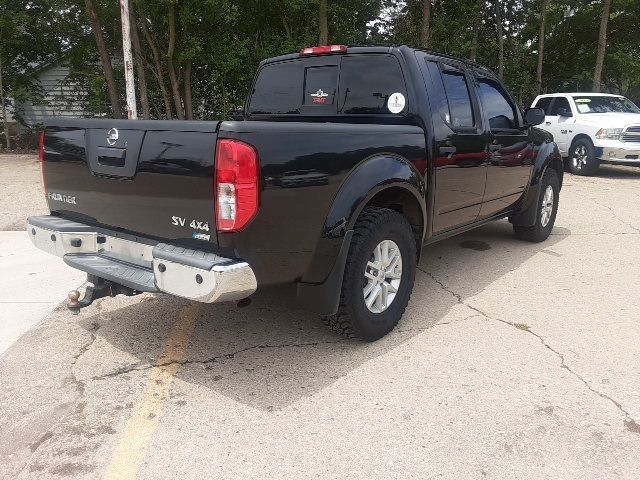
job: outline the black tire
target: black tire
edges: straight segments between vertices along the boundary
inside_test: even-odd
[[[557,172],[549,166],[545,171],[541,181],[541,187],[539,196],[535,204],[532,208],[536,208],[536,219],[535,224],[531,227],[514,226],[514,232],[517,238],[527,241],[534,242],[542,242],[548,238],[553,228],[556,218],[559,201],[559,195],[560,187]],[[550,216],[545,224],[543,211],[543,202],[545,198],[545,194],[550,186],[552,190],[553,198]]]
[[[586,176],[594,175],[598,170],[601,162],[596,157],[595,148],[589,139],[580,138],[572,144],[567,162],[569,171],[575,175]]]
[[[338,312],[334,315],[324,317],[324,321],[333,331],[350,337],[368,341],[375,341],[388,333],[396,326],[407,307],[414,284],[417,258],[416,241],[411,226],[405,217],[392,209],[367,207],[363,211],[356,222],[345,269]],[[390,301],[386,310],[374,314],[366,304],[363,290],[367,283],[364,274],[375,248],[386,239],[395,243],[401,255],[402,271],[398,288],[394,298]]]

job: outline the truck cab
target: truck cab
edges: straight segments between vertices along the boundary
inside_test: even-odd
[[[545,122],[540,127],[552,134],[565,160],[566,167],[573,173],[579,175],[591,175],[596,173],[601,163],[632,165],[640,165],[640,109],[631,101],[620,95],[596,93],[558,93],[538,96],[531,105],[545,110]]]

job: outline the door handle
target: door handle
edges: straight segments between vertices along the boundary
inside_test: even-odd
[[[489,147],[489,151],[491,152],[495,152],[499,151],[502,147],[502,145],[500,144],[490,144]]]
[[[446,155],[450,157],[454,154],[456,153],[457,149],[455,146],[443,146],[439,147],[439,154],[442,155]]]
[[[546,121],[545,124],[547,125],[551,125],[551,121]]]

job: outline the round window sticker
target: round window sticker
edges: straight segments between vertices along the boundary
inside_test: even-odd
[[[390,112],[395,114],[399,113],[404,109],[405,105],[405,96],[401,93],[393,93],[389,98],[387,102],[387,107]]]

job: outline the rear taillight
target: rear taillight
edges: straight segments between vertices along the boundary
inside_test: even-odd
[[[46,196],[47,192],[47,188],[45,179],[44,166],[44,155],[45,151],[44,147],[45,143],[45,133],[43,130],[39,135],[39,161],[41,170],[42,182],[44,190]]]
[[[347,46],[343,45],[324,45],[322,46],[318,46],[305,48],[300,51],[300,56],[309,56],[324,55],[336,53],[347,53]]]
[[[217,143],[214,186],[216,201],[216,215],[217,231],[232,232],[240,231],[250,223],[257,213],[259,202],[259,165],[257,153],[253,147],[240,141],[228,139],[221,139]]]

